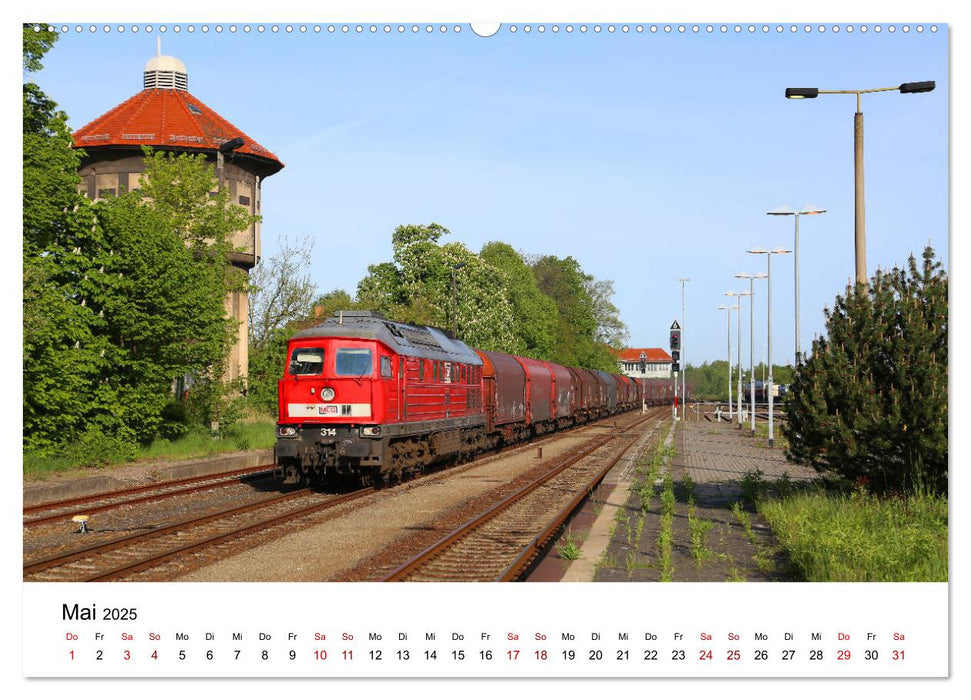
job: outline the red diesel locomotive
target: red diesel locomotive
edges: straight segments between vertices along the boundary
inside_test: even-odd
[[[447,459],[464,457],[608,415],[641,407],[642,384],[621,375],[566,367],[553,363],[471,348],[439,329],[398,323],[369,311],[343,311],[316,327],[299,332],[289,341],[287,366],[278,386],[279,414],[275,454],[286,481],[350,480],[362,483],[392,483]],[[644,384],[644,399],[653,404],[670,402],[661,384]]]

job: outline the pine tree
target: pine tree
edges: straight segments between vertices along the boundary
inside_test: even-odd
[[[789,424],[783,428],[790,445],[789,456],[845,483],[865,485],[877,493],[920,489],[947,494],[948,278],[930,247],[924,250],[922,268],[912,255],[906,270],[896,267],[888,272],[877,271],[868,286],[858,284],[836,299],[833,309],[825,311],[827,335],[814,341],[811,358],[798,369],[789,393]]]

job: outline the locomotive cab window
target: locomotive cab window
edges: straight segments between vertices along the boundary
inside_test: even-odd
[[[335,365],[335,374],[341,376],[359,376],[370,375],[373,370],[373,360],[371,348],[341,348],[337,350]]]
[[[289,373],[292,375],[321,375],[323,370],[324,352],[323,348],[295,348],[291,354],[289,365]]]
[[[392,361],[390,357],[386,356],[382,356],[380,359],[381,376],[385,378],[393,378]]]

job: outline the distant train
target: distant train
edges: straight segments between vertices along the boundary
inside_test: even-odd
[[[768,384],[756,379],[754,386],[755,404],[763,404],[768,402],[768,394],[767,392]],[[784,401],[788,393],[788,385],[776,383],[772,384],[773,402],[780,402]],[[749,382],[743,382],[742,387],[742,399],[743,403],[747,404],[751,402],[751,390]]]
[[[393,483],[451,458],[466,457],[606,416],[640,408],[642,404],[661,405],[674,400],[671,380],[634,380],[623,375],[562,366],[558,364],[472,348],[438,328],[398,323],[370,311],[341,311],[318,326],[299,332],[289,341],[287,365],[278,386],[279,411],[275,452],[277,464],[287,481],[348,480],[364,484]]]

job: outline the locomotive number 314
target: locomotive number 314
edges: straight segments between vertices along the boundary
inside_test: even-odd
[[[337,435],[337,430],[334,428],[320,428],[320,435],[326,437],[333,437]]]

